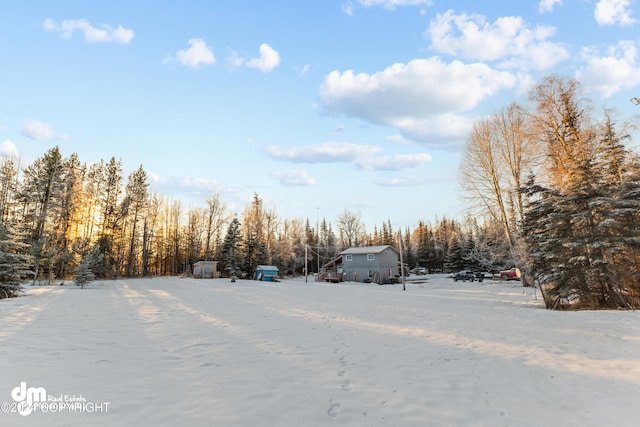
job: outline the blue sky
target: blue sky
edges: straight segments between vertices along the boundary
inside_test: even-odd
[[[184,201],[184,206],[204,206],[205,197],[218,193],[233,211],[241,211],[256,193],[283,218],[325,218],[332,223],[344,209],[360,213],[369,231],[389,220],[394,227],[415,227],[419,220],[462,216],[465,207],[458,189],[459,158],[471,125],[514,101],[525,102],[527,91],[543,77],[552,74],[579,79],[594,103],[615,108],[625,117],[640,111],[629,99],[640,94],[639,24],[640,4],[637,0],[551,0],[511,1],[367,0],[67,1],[4,0],[0,17],[0,154],[18,156],[23,167],[57,144],[65,157],[76,152],[84,163],[116,158],[122,160],[126,175],[141,165],[150,174],[153,191]]]

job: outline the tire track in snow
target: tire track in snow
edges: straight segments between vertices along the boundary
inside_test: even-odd
[[[3,326],[0,330],[0,341],[14,335],[38,319],[39,315],[47,308],[53,298],[59,297],[65,290],[50,286],[45,287],[28,287],[25,295],[20,297],[3,300],[0,306],[0,319]]]
[[[149,289],[148,292],[164,302],[167,307],[173,307],[190,316],[194,319],[201,322],[211,324],[217,328],[221,329],[234,338],[272,355],[279,359],[285,358],[288,364],[313,372],[310,366],[305,363],[301,363],[298,356],[299,348],[280,343],[261,336],[254,331],[210,314],[191,307],[175,296],[165,290]]]
[[[339,317],[333,317],[334,322],[362,330],[373,331],[380,333],[428,340],[433,343],[440,345],[459,348],[507,360],[521,360],[524,364],[552,369],[562,372],[570,372],[576,374],[611,379],[640,385],[640,363],[636,360],[629,360],[619,359],[605,360],[595,359],[576,354],[559,354],[550,352],[540,348],[504,343],[496,341],[477,339],[454,334],[421,328],[366,321],[351,318]],[[320,320],[324,318],[324,313],[292,308],[288,310],[294,316],[304,315],[304,318]]]
[[[344,317],[337,315],[331,315],[332,321],[359,330],[426,340],[434,344],[462,349],[507,360],[519,360],[526,365],[537,366],[551,369],[561,372],[570,372],[575,374],[616,380],[640,385],[640,365],[637,360],[617,359],[601,360],[573,353],[567,353],[559,354],[537,347],[506,343],[499,341],[475,338],[458,334],[423,328],[368,321]],[[252,294],[250,303],[254,303],[289,317],[301,318],[312,322],[325,322],[327,318],[327,312],[293,307],[284,303],[276,307],[273,300]]]
[[[305,354],[301,358],[302,347],[285,344],[280,339],[277,343],[271,335],[267,337],[261,335],[259,331],[239,325],[190,306],[167,290],[161,289],[149,289],[144,292],[155,296],[160,303],[169,307],[174,307],[198,321],[211,324],[217,328],[223,329],[227,333],[231,334],[237,342],[241,342],[270,355],[278,364],[283,365],[301,372],[314,384],[326,388],[329,396],[329,405],[325,412],[329,418],[334,419],[338,418],[344,406],[345,393],[351,392],[353,388],[348,369],[348,358],[343,350],[349,346],[336,329],[332,328],[330,319],[324,317],[324,326],[320,329],[330,336],[331,348],[326,346],[313,352]],[[254,301],[242,298],[234,291],[232,298],[238,301],[238,305],[243,304],[256,305]],[[320,360],[327,360],[332,361],[334,371],[333,376],[326,362]],[[334,350],[329,354],[329,348]],[[259,307],[267,308],[258,304]]]

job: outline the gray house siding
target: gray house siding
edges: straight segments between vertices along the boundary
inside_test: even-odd
[[[350,248],[340,253],[342,257],[342,263],[345,281],[366,282],[373,282],[381,284],[392,283],[399,273],[398,262],[399,253],[392,247],[387,245],[385,246],[379,246]]]

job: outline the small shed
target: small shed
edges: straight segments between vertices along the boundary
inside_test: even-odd
[[[194,278],[219,278],[221,273],[217,271],[217,265],[218,261],[199,261],[193,264],[193,274]]]
[[[267,281],[278,282],[278,274],[279,270],[276,266],[266,265],[257,265],[256,271],[255,280],[263,281]]]

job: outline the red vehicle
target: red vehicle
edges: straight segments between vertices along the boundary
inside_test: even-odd
[[[503,280],[519,280],[520,278],[520,274],[519,269],[515,268],[510,268],[512,269],[500,271],[499,274],[498,272],[500,278]]]

